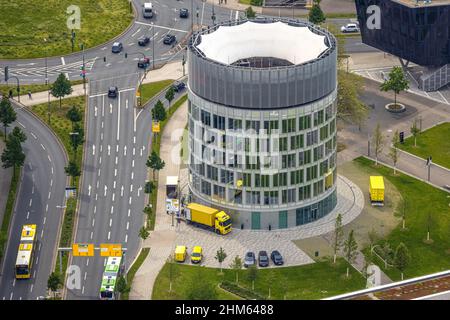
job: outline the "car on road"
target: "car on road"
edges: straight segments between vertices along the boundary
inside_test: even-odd
[[[123,44],[120,42],[115,42],[112,47],[112,53],[120,53],[123,49]]]
[[[268,267],[269,265],[269,259],[268,255],[266,251],[259,251],[258,256],[258,265],[261,267]]]
[[[350,23],[346,25],[341,27],[341,32],[344,33],[355,33],[359,32],[359,29],[357,25],[353,23]]]
[[[284,263],[283,258],[279,251],[275,250],[271,252],[271,259],[275,265],[283,265]]]
[[[145,46],[150,43],[150,38],[147,36],[143,36],[138,39],[138,45],[141,46]]]
[[[189,14],[189,13],[188,9],[184,8],[183,8],[179,10],[179,17],[182,18],[188,18]]]
[[[176,40],[176,39],[175,35],[166,34],[166,36],[164,38],[163,43],[167,45],[169,45],[173,44]]]
[[[142,10],[143,12],[143,17],[146,18],[152,18],[153,16],[153,10],[152,3],[147,2],[149,3],[144,3]]]
[[[186,86],[184,82],[180,81],[175,81],[172,86],[175,92],[179,92],[183,90],[185,87]]]
[[[256,265],[256,263],[255,254],[252,252],[247,252],[244,259],[244,267],[248,268],[248,267]]]
[[[113,86],[108,89],[108,97],[112,98],[116,98],[118,94],[118,88],[117,86]]]
[[[138,61],[138,68],[146,69],[150,64],[150,58],[146,57],[144,58],[140,58]]]
[[[202,247],[200,246],[195,246],[193,249],[191,256],[191,262],[195,264],[200,263],[201,263],[203,255],[202,254]]]

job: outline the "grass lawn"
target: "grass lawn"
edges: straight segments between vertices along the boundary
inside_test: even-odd
[[[37,0],[22,0],[18,1],[0,0],[0,10],[1,14],[0,25],[0,59],[25,58],[32,58],[67,54],[72,52],[71,31],[67,25],[67,21],[72,14],[66,14],[67,9],[71,4],[80,7],[81,19],[81,29],[76,31],[74,51],[79,51],[81,42],[85,44],[85,48],[91,48],[106,42],[118,35],[128,27],[134,16],[130,13],[129,0],[47,0],[43,1]],[[44,39],[47,39],[48,45],[44,45]]]
[[[389,235],[385,236],[385,240],[389,242],[390,246],[395,249],[401,241],[406,245],[412,258],[410,263],[404,272],[405,278],[410,278],[441,271],[448,270],[450,263],[450,209],[449,205],[450,201],[449,194],[404,174],[393,175],[393,170],[383,166],[375,167],[373,162],[365,158],[357,158],[355,163],[374,174],[382,175],[392,183],[401,194],[406,203],[406,229],[402,231],[402,224],[398,225]],[[388,268],[385,272],[392,280],[400,280],[400,272],[394,268]],[[432,218],[431,219],[430,236],[433,241],[430,245],[423,242],[426,238],[428,222],[430,213]]]
[[[11,179],[9,191],[3,219],[1,223],[0,236],[0,261],[3,256],[4,251],[6,247],[6,244],[8,240],[8,232],[10,223],[12,216],[13,211],[16,197],[18,191],[17,188],[21,173],[21,168],[16,168],[14,176]]]
[[[44,84],[33,84],[29,85],[21,85],[20,88],[21,95],[26,95],[30,90],[32,94],[33,93],[41,92],[49,90],[48,89],[48,87]],[[0,92],[1,92],[5,95],[9,94],[9,90],[13,90],[14,96],[18,95],[17,94],[17,85],[13,82],[7,85],[5,84],[0,84]],[[76,85],[84,83],[83,82],[83,80],[74,80],[76,81],[71,81],[72,86]],[[14,79],[10,80],[14,82]]]
[[[272,284],[271,291],[271,299],[318,299],[365,288],[365,279],[355,270],[351,267],[350,272],[351,275],[348,280],[345,275],[346,273],[347,263],[343,259],[339,259],[336,265],[324,260],[316,263],[302,266],[264,269],[259,269],[255,283],[255,291],[263,296],[268,296],[269,284]],[[166,264],[161,271],[155,282],[152,299],[160,299],[164,300],[175,299],[186,299],[189,286],[200,269],[202,280],[218,285],[221,280],[226,280],[234,282],[236,277],[236,272],[229,269],[224,269],[224,275],[220,275],[220,269],[176,264],[175,267],[173,286],[173,292],[169,294],[168,264]],[[239,270],[239,285],[251,289],[251,282],[246,279],[247,270]],[[218,299],[236,299],[237,297],[217,288]]]
[[[159,93],[171,84],[174,80],[164,80],[160,81],[149,83],[144,84],[141,86],[142,102],[142,106],[143,106],[156,95]]]
[[[142,248],[142,249],[138,257],[133,264],[129,270],[126,276],[127,284],[131,286],[133,280],[136,273],[143,263],[148,255],[150,248]],[[121,300],[128,300],[129,298],[129,294],[128,292],[121,295]]]
[[[423,158],[427,158],[431,155],[434,163],[450,168],[450,123],[447,122],[422,132],[417,138],[417,147],[414,146],[414,137],[409,137],[405,139],[404,144],[397,144],[398,148]]]

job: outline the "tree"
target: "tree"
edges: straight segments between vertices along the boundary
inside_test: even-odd
[[[146,181],[144,189],[144,192],[148,194],[151,194],[155,188],[155,184],[151,181]]]
[[[255,265],[252,265],[248,267],[247,274],[247,278],[252,284],[252,289],[254,292],[254,282],[256,281],[258,274],[258,270]]]
[[[378,122],[374,132],[373,139],[373,143],[375,147],[375,151],[376,167],[378,164],[378,157],[379,155],[382,151],[384,147],[384,137],[382,133],[380,124]]]
[[[410,253],[409,252],[406,246],[403,242],[401,242],[396,249],[395,253],[394,264],[396,267],[401,273],[401,280],[405,279],[404,278],[403,272],[407,267],[408,266],[411,259]]]
[[[375,229],[372,228],[368,233],[368,237],[370,250],[371,254],[375,244],[379,239],[379,236]]]
[[[390,150],[389,155],[393,162],[394,166],[394,176],[396,173],[396,166],[400,155],[399,151],[396,146],[400,143],[399,134],[398,130],[396,130],[392,138],[392,142],[391,140],[392,145],[390,148]]]
[[[319,24],[325,21],[326,19],[326,17],[322,10],[320,6],[320,0],[315,0],[314,3],[309,12],[308,19],[311,23],[318,24]]]
[[[174,279],[178,273],[175,264],[173,255],[170,255],[167,260],[168,268],[169,286],[169,293],[173,292],[172,291],[172,284]]]
[[[417,137],[420,133],[421,131],[420,129],[417,125],[417,119],[414,119],[414,121],[410,129],[410,131],[414,138],[414,147],[417,147]]]
[[[75,130],[74,127],[75,123],[81,121],[82,119],[82,115],[78,108],[76,106],[72,106],[74,107],[70,108],[66,115],[67,119],[68,119],[72,122],[72,126],[73,130]]]
[[[165,98],[168,100],[169,104],[169,108],[170,110],[171,101],[174,99],[175,93],[174,89],[171,85],[168,90],[167,90],[165,94]]]
[[[216,253],[215,259],[219,262],[220,266],[220,272],[222,275],[222,264],[225,259],[226,259],[227,255],[223,248],[221,246],[218,251]]]
[[[17,119],[17,115],[9,100],[6,96],[3,96],[2,100],[0,103],[0,120],[2,123],[4,127],[4,134],[5,140],[6,142],[7,135],[6,131],[8,126]]]
[[[68,166],[65,167],[65,173],[72,178],[72,184],[75,185],[75,180],[77,176],[78,178],[81,174],[80,168],[79,168],[77,163],[75,161],[71,160],[70,162],[69,160]]]
[[[49,276],[47,283],[47,288],[53,292],[54,296],[55,299],[56,297],[56,293],[59,288],[62,284],[62,280],[59,274],[55,272],[52,272]]]
[[[152,110],[152,116],[153,120],[159,121],[163,121],[166,119],[167,115],[166,111],[163,104],[159,99]]]
[[[143,239],[144,240],[146,240],[150,234],[148,230],[143,225],[139,231],[139,237]]]
[[[344,244],[344,248],[345,256],[347,260],[350,265],[354,263],[357,255],[357,250],[358,246],[356,241],[354,237],[354,232],[355,231],[351,230],[347,239]],[[347,267],[347,279],[349,276],[349,267]]]
[[[75,155],[76,155],[78,147],[83,144],[84,140],[84,133],[83,129],[79,123],[75,123],[74,128],[73,126],[74,131],[70,133],[70,143],[72,147],[74,154]]]
[[[187,288],[187,300],[217,300],[217,295],[216,288],[215,284],[208,280],[206,280],[201,271],[202,267],[198,267],[194,277],[192,279],[190,284]]]
[[[243,265],[242,260],[239,256],[236,256],[231,264],[230,263],[230,268],[236,271],[236,283],[238,283],[239,279],[239,270],[241,270]]]
[[[368,109],[365,104],[361,101],[360,96],[363,90],[364,81],[362,77],[351,73],[347,73],[343,70],[338,70],[338,94],[337,98],[338,112],[338,117],[351,123],[358,125],[359,129],[361,128],[368,116]]]
[[[130,292],[131,288],[130,287],[127,283],[125,278],[122,274],[117,280],[117,282],[116,287],[117,285],[117,290],[120,294],[124,294]]]
[[[152,169],[153,171],[153,180],[155,180],[155,171],[158,171],[163,169],[165,165],[165,163],[154,150],[151,154],[148,158],[146,164],[146,166]]]
[[[245,10],[245,14],[247,18],[248,19],[252,19],[256,17],[256,13],[255,12],[251,6],[250,6],[246,9]]]
[[[16,136],[10,135],[9,139],[6,142],[6,146],[1,156],[1,160],[3,163],[3,168],[8,168],[13,167],[13,176],[15,179],[15,172],[17,167],[23,166],[25,159],[25,155],[22,148],[20,141]]]
[[[334,253],[333,262],[335,265],[338,252],[340,251],[343,243],[343,239],[344,233],[343,235],[342,220],[342,215],[339,213],[336,218],[335,225],[335,227],[333,239],[333,251]]]
[[[409,82],[405,76],[405,75],[401,67],[397,66],[396,66],[394,67],[393,67],[389,74],[389,79],[385,80],[386,81],[382,84],[380,86],[381,91],[394,91],[394,104],[397,105],[397,94],[398,94],[402,91],[409,89]]]
[[[27,136],[26,135],[20,128],[16,126],[13,130],[9,135],[10,137],[13,136],[17,138],[21,143],[25,142],[27,140]]]
[[[70,81],[67,79],[65,75],[61,73],[51,87],[50,93],[56,98],[59,98],[60,104],[60,109],[62,105],[62,98],[66,96],[66,95],[70,95],[73,91]]]

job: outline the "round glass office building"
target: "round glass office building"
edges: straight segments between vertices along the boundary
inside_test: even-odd
[[[336,135],[337,59],[336,40],[329,32],[304,21],[276,19],[259,19],[252,21],[231,21],[194,33],[188,42],[189,152],[189,187],[193,201],[222,209],[231,215],[235,228],[254,229],[275,229],[293,227],[317,220],[331,212],[336,205]]]

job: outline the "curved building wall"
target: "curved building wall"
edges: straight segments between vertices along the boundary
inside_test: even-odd
[[[337,203],[336,188],[336,118],[337,108],[336,69],[328,71],[329,78],[314,83],[315,92],[314,99],[308,98],[302,93],[311,90],[312,80],[304,77],[295,78],[296,72],[286,71],[292,84],[288,89],[279,84],[278,90],[285,90],[286,94],[293,92],[292,98],[295,104],[290,105],[287,98],[283,104],[269,99],[254,100],[256,91],[260,95],[262,85],[257,79],[253,79],[252,100],[243,100],[237,105],[228,103],[230,98],[218,95],[212,100],[210,96],[193,84],[198,80],[190,80],[188,88],[189,106],[188,122],[189,132],[188,148],[189,152],[189,187],[195,201],[222,209],[231,214],[234,226],[248,229],[287,228],[311,222],[321,218],[333,210]],[[205,68],[215,63],[190,51],[190,57],[196,56],[194,65],[189,64],[189,78],[201,79]],[[332,46],[326,57],[319,58],[308,63],[311,69],[319,70],[322,58],[334,57],[334,63],[330,59],[329,64],[336,66],[335,46]],[[222,65],[222,70],[236,69],[236,75],[243,68]],[[275,74],[279,68],[259,71]],[[334,83],[332,90],[328,91],[329,83]],[[283,69],[295,69],[299,66],[290,66]],[[314,79],[315,73],[307,73]],[[221,79],[219,73],[216,78]]]

